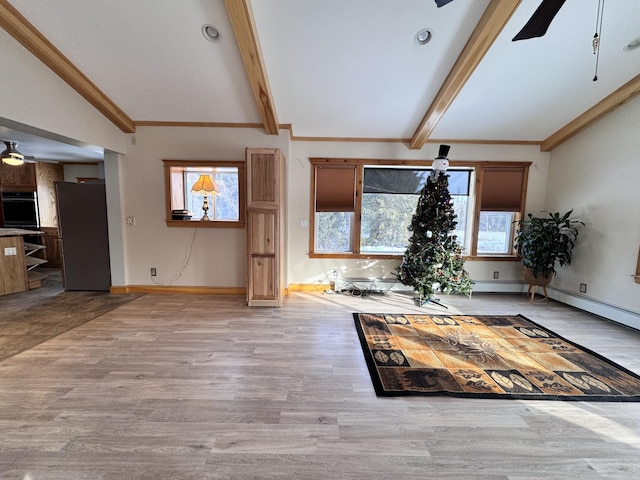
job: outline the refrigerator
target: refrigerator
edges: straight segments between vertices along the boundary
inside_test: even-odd
[[[61,239],[61,256],[63,283],[65,290],[101,291],[110,291],[111,280],[107,215],[106,191],[104,182],[96,183],[55,182],[58,221]]]

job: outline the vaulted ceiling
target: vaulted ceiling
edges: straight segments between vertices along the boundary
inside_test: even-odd
[[[632,42],[640,43],[640,2],[636,0],[604,0],[600,56],[594,56],[591,43],[595,30],[599,0],[567,0],[543,37],[515,42],[511,40],[538,7],[540,0],[455,0],[438,9],[433,0],[100,0],[0,0],[0,25],[51,68],[124,132],[133,132],[139,125],[256,125],[271,134],[287,128],[294,139],[356,139],[406,142],[411,148],[419,148],[426,142],[533,143],[548,151],[640,92],[640,49],[624,48]],[[201,28],[210,23],[221,33],[218,41],[205,40]],[[416,43],[415,34],[426,27],[431,33],[431,41],[423,46]],[[592,81],[598,58],[598,81]]]

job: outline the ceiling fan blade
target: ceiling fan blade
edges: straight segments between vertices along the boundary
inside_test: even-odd
[[[547,31],[553,19],[565,2],[565,0],[543,0],[538,8],[529,20],[516,36],[511,41],[515,41],[543,36]]]
[[[454,0],[435,0],[435,2],[438,8],[443,6],[449,3]]]

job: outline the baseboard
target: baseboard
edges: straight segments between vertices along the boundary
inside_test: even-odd
[[[286,293],[291,292],[322,292],[330,289],[330,284],[289,284],[286,290]]]
[[[111,286],[110,293],[114,294],[137,293],[163,293],[196,294],[221,295],[246,295],[246,289],[242,287],[206,287],[184,286],[141,285],[130,285],[126,286]]]
[[[523,293],[527,291],[528,286],[521,281],[512,281],[506,280],[502,281],[496,280],[489,280],[487,281],[475,281],[473,288],[473,293],[511,293],[515,294],[519,293]]]
[[[555,300],[587,312],[635,329],[640,331],[640,314],[623,308],[612,305],[581,295],[575,293],[552,287],[548,287],[548,296]]]

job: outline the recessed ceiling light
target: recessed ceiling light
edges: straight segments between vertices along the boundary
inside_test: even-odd
[[[203,35],[206,39],[210,41],[215,42],[219,41],[221,36],[219,31],[214,25],[210,24],[204,24],[201,30]]]
[[[636,49],[640,47],[640,37],[637,37],[628,43],[623,49],[625,51],[630,51]]]
[[[424,28],[419,31],[416,34],[414,38],[414,42],[418,45],[423,45],[428,44],[432,37],[432,34],[430,30],[426,28]]]

